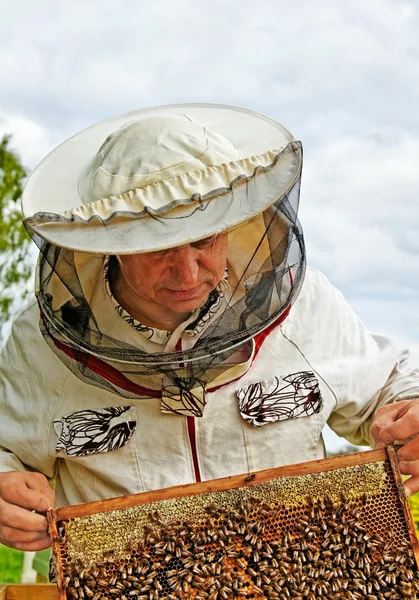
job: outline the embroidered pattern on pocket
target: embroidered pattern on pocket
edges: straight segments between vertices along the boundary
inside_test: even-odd
[[[239,400],[239,407],[242,417],[251,424],[258,427],[274,422],[319,413],[323,406],[323,402],[320,392],[318,381],[312,372],[302,371],[282,377],[275,377],[269,380],[252,384],[236,391],[236,395]]]
[[[136,420],[129,413],[131,407],[120,406],[122,407],[109,407],[97,410],[84,410],[76,412],[53,421],[55,430],[59,438],[56,447],[56,454],[62,450],[69,456],[83,456],[95,453],[112,451],[123,447],[133,435],[136,425]]]

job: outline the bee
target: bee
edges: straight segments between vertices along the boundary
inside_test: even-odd
[[[193,560],[189,557],[183,560],[183,566],[187,569],[191,569],[193,568],[195,564]]]

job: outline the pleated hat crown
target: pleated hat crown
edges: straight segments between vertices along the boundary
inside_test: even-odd
[[[119,254],[154,251],[194,241],[231,229],[261,213],[289,189],[300,175],[302,158],[301,146],[279,122],[252,111],[221,105],[191,105],[162,106],[137,111],[101,122],[77,134],[62,144],[46,157],[30,176],[23,194],[22,206],[28,230],[54,245],[78,251],[99,254]],[[242,193],[245,188],[264,176],[276,179],[274,187],[259,186],[256,194]]]
[[[239,159],[240,154],[229,139],[206,128],[182,114],[148,117],[129,123],[109,136],[99,150],[97,154],[79,180],[79,192],[84,204],[101,200],[110,196],[118,196],[131,190],[138,189],[163,181],[179,178],[183,174],[193,171],[200,171]],[[161,205],[161,200],[155,195],[155,209]],[[175,180],[171,185],[177,185]]]

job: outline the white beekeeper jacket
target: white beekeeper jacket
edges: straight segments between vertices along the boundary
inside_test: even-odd
[[[342,296],[319,272],[309,269],[300,294],[286,319],[267,335],[248,370],[239,378],[209,392],[203,418],[161,413],[159,398],[131,400],[84,382],[73,374],[48,347],[39,330],[39,310],[35,302],[20,312],[1,354],[0,373],[0,471],[27,469],[43,473],[54,484],[59,506],[135,493],[322,458],[326,455],[321,432],[326,423],[339,435],[356,444],[370,444],[369,430],[376,408],[399,399],[419,397],[419,372],[407,365],[408,352],[400,352],[389,339],[369,334]],[[95,442],[87,455],[74,454],[75,440],[87,432]],[[108,441],[112,424],[126,433],[121,442]],[[106,428],[99,416],[107,414]],[[114,310],[114,318],[123,320]],[[259,418],[250,418],[259,411]]]

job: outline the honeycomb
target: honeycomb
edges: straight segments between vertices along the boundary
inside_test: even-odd
[[[419,592],[419,578],[411,532],[397,484],[397,476],[389,459],[319,472],[277,477],[258,483],[247,482],[244,486],[160,500],[106,511],[109,500],[101,503],[103,510],[86,515],[60,519],[60,508],[56,512],[52,529],[56,534],[53,547],[61,598],[164,600],[186,599],[207,600],[226,600],[230,598],[278,600],[299,599],[385,599],[416,598]]]

